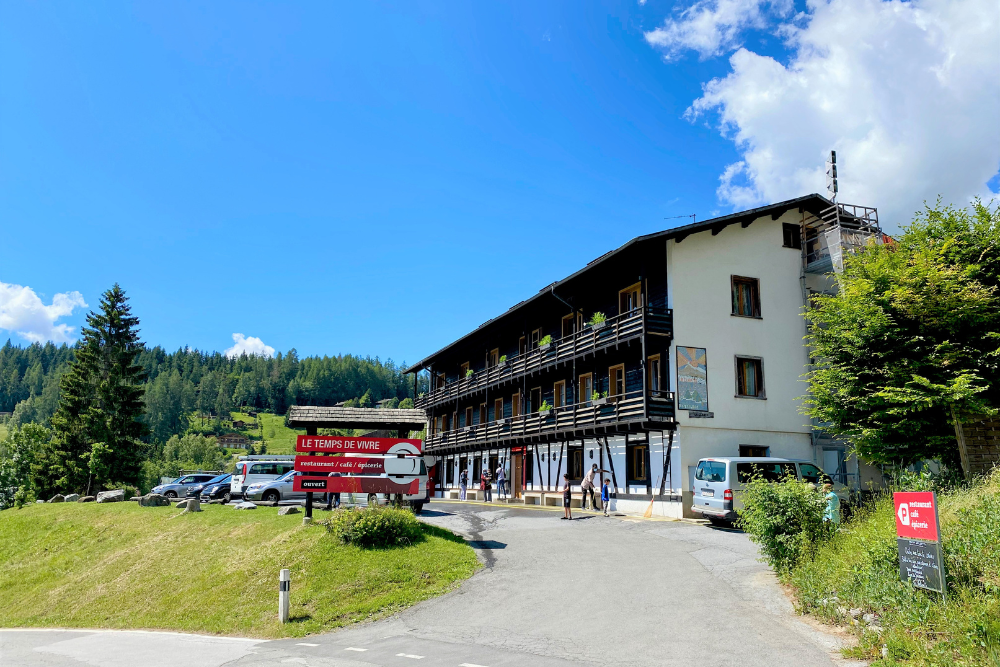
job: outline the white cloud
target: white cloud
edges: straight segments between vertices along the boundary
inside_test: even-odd
[[[233,346],[225,350],[225,356],[231,358],[238,357],[243,354],[267,357],[273,357],[275,352],[275,348],[265,344],[259,337],[246,337],[241,333],[234,333],[232,336],[234,342]]]
[[[996,37],[1000,30],[1000,5],[994,0],[808,0],[808,12],[777,30],[786,37],[791,56],[787,65],[740,47],[730,58],[731,73],[707,83],[686,114],[692,119],[708,112],[718,112],[722,134],[734,140],[742,159],[726,168],[717,193],[722,201],[737,208],[825,191],[824,162],[830,149],[838,150],[841,201],[878,206],[881,221],[891,229],[908,221],[923,202],[941,195],[947,203],[964,204],[973,196],[991,196],[986,183],[1000,168],[1000,59]]]
[[[79,291],[57,294],[53,297],[51,305],[46,305],[30,287],[0,282],[0,328],[15,332],[23,338],[32,343],[50,341],[57,343],[69,343],[74,341],[72,327],[64,323],[57,324],[57,319],[71,315],[75,307],[84,308],[88,307]]]
[[[738,46],[741,32],[749,28],[766,28],[769,13],[786,17],[793,9],[792,0],[774,0],[770,2],[759,0],[700,0],[679,13],[678,18],[667,18],[662,26],[643,34],[649,44],[664,49],[666,59],[671,60],[687,49],[697,51],[702,58],[717,56]]]

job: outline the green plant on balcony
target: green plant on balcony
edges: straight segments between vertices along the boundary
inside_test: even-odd
[[[468,378],[472,377],[474,375],[474,371],[471,369],[467,369],[466,372],[465,377]]]
[[[607,321],[606,315],[602,312],[598,311],[593,314],[587,324],[591,327],[595,329],[599,329],[604,327]]]
[[[551,344],[553,339],[551,335],[544,335],[539,342],[539,346],[546,346]]]
[[[543,400],[541,404],[538,409],[538,411],[541,416],[545,416],[552,410],[552,406],[546,401],[548,400]]]
[[[592,392],[591,400],[597,400],[602,397],[600,395],[598,392],[594,391],[595,392]]]
[[[502,355],[501,357],[500,355],[499,362],[497,362],[501,365],[505,365],[507,362],[507,357],[506,355]]]

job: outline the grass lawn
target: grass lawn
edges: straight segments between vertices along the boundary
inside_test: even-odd
[[[6,425],[0,424],[0,441],[2,441],[6,439],[8,432]]]
[[[325,631],[359,621],[385,616],[448,590],[472,574],[479,565],[472,549],[448,531],[424,525],[425,540],[404,548],[365,550],[337,543],[322,526],[302,527],[302,515],[278,516],[275,507],[244,511],[218,505],[203,506],[204,512],[184,515],[174,507],[146,508],[129,502],[112,504],[78,503],[34,505],[0,512],[0,627],[62,627],[160,629],[266,638],[297,636]],[[280,568],[291,569],[291,622],[283,626],[277,622],[277,583]]]
[[[284,423],[284,415],[278,415],[267,413],[257,413],[257,422],[263,426],[263,438],[269,454],[294,454],[296,436],[306,432],[302,430],[297,430],[286,427]],[[234,412],[230,414],[233,419],[250,423],[255,420],[244,413]],[[259,426],[241,431],[246,435],[259,439],[261,432]],[[270,436],[273,429],[275,436]]]

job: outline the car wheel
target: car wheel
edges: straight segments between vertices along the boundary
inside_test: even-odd
[[[230,503],[232,497],[230,492],[227,492],[223,494],[222,499],[225,505],[226,504]]]
[[[263,493],[262,500],[265,502],[272,502],[277,503],[280,498],[279,492],[272,490]]]
[[[168,498],[175,499],[178,497],[176,492],[174,491],[168,491],[163,495]]]
[[[717,517],[709,517],[709,521],[713,526],[720,527],[728,528],[732,526],[730,522],[724,519]]]
[[[411,506],[415,514],[419,514],[422,512],[424,503],[422,502],[414,502]]]
[[[369,493],[367,498],[367,502],[368,506],[377,506],[379,503],[377,494]]]

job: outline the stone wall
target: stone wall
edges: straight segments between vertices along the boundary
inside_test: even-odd
[[[987,473],[995,466],[1000,464],[1000,418],[995,417],[963,424],[962,428],[969,457],[970,467],[973,474],[982,474]]]

